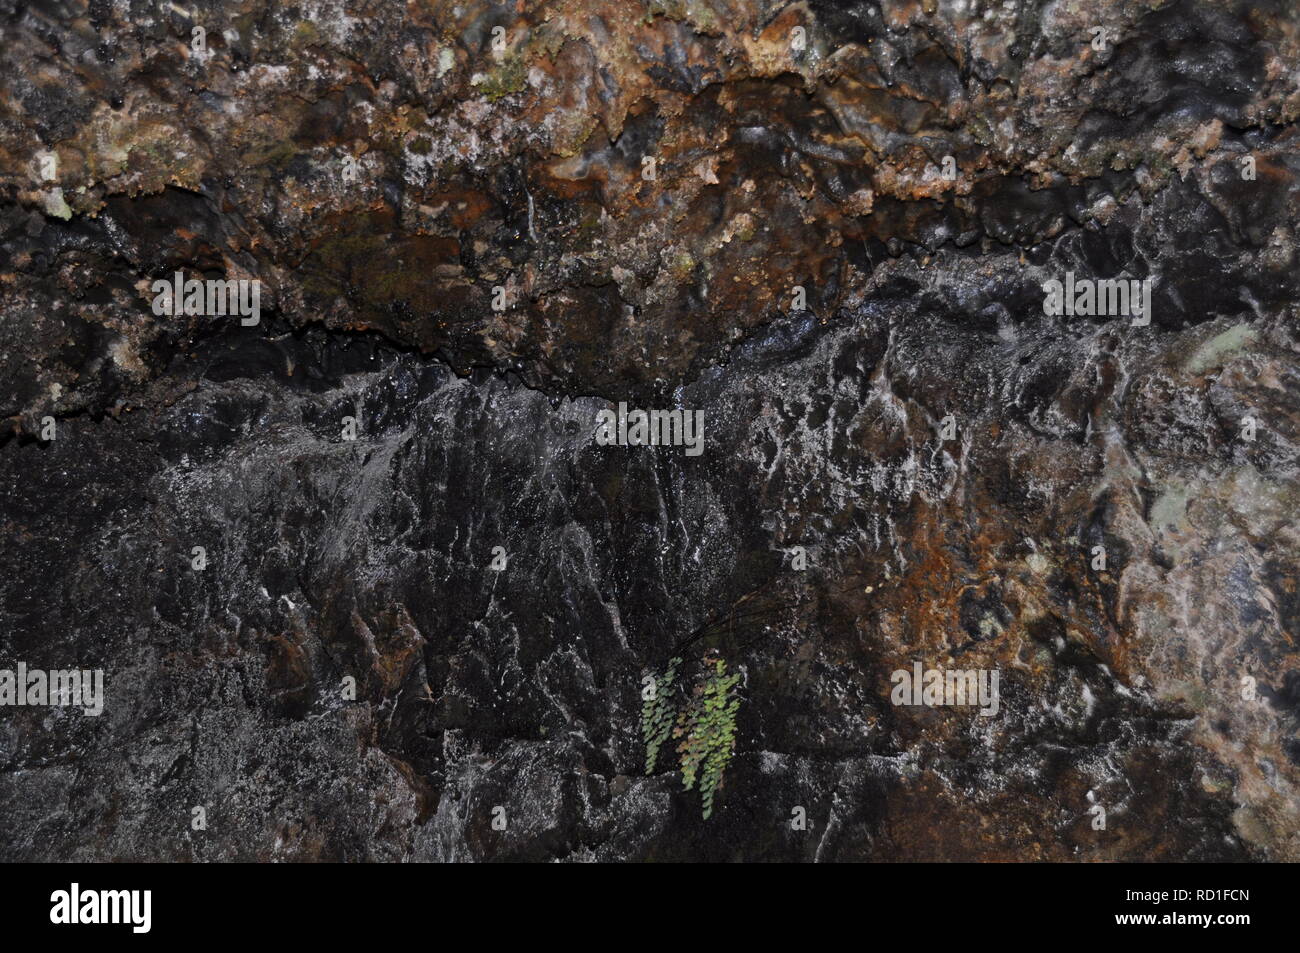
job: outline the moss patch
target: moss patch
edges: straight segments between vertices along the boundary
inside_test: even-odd
[[[506,57],[498,67],[478,80],[476,84],[480,93],[484,95],[490,102],[495,102],[508,95],[522,91],[526,85],[526,68],[523,57],[516,55]]]
[[[1256,331],[1248,324],[1243,323],[1230,328],[1207,341],[1198,348],[1187,362],[1185,369],[1192,374],[1201,374],[1213,368],[1220,367],[1234,356],[1248,349],[1257,342]]]

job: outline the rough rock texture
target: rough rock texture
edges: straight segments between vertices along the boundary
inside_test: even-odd
[[[1300,261],[1300,10],[1295,2],[776,2],[772,0],[222,3],[0,2],[0,573],[0,667],[103,668],[108,701],[100,718],[63,708],[0,708],[0,859],[1300,860]],[[645,776],[641,682],[677,652],[691,667],[712,650],[743,675],[736,752],[709,820],[666,759]],[[618,402],[704,411],[705,452],[596,445],[596,413]],[[154,313],[152,281],[185,274],[262,281],[262,320]],[[1000,711],[892,704],[890,674],[913,665],[999,671]],[[1081,277],[1152,279],[1151,321],[1045,315],[1043,282]]]

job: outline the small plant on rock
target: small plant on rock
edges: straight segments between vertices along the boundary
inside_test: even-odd
[[[675,712],[673,704],[673,696],[680,658],[674,657],[665,672],[659,676],[648,676],[649,680],[643,692],[642,725],[643,740],[646,746],[646,775],[653,774],[660,749],[672,731]]]
[[[653,772],[661,748],[669,733],[679,741],[680,768],[685,790],[692,790],[698,785],[701,795],[704,819],[713,814],[715,796],[734,753],[737,715],[740,704],[738,689],[740,674],[728,674],[726,661],[706,655],[702,674],[696,679],[686,705],[679,711],[675,710],[675,683],[681,658],[673,658],[663,676],[648,677],[646,693],[643,697],[642,730],[646,745],[646,774]]]

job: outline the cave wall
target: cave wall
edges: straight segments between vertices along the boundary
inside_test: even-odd
[[[1296,241],[1300,209],[1300,12],[1294,2],[613,2],[215,3],[197,6],[99,0],[0,4],[0,667],[103,669],[105,710],[0,706],[0,858],[8,860],[1300,860],[1300,594],[1300,325]],[[677,655],[692,672],[716,657],[741,676],[735,749],[709,819],[668,758],[645,773],[643,682]],[[1000,673],[999,711],[894,704],[890,674],[914,664]],[[602,446],[597,415],[618,405],[702,411],[704,448]],[[154,283],[175,275],[260,282],[260,317],[158,313]],[[1150,316],[1045,314],[1043,284],[1065,278],[1150,280]]]

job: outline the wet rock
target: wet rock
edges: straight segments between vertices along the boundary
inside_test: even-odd
[[[0,170],[0,668],[104,670],[103,715],[57,706],[0,706],[0,855],[7,859],[830,860],[1294,860],[1300,857],[1297,745],[1300,363],[1295,235],[1300,213],[1300,36],[1285,2],[994,6],[929,3],[557,2],[298,7],[239,0],[188,13],[133,4],[1,4]],[[741,675],[735,749],[708,820],[677,770],[676,738],[646,775],[642,679],[683,658],[683,698],[715,654]],[[704,449],[603,445],[597,415],[619,406],[702,411]],[[894,675],[921,668],[999,673],[997,707],[895,703]],[[154,283],[180,272],[203,281],[260,281],[260,318],[158,307]],[[1149,279],[1149,324],[1130,313],[1046,313],[1044,283]]]

